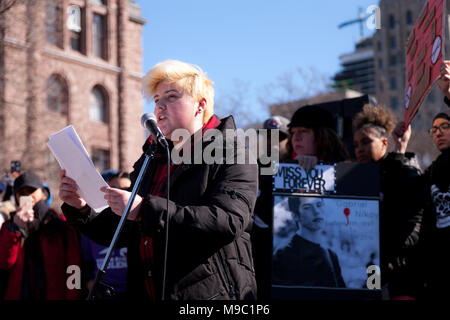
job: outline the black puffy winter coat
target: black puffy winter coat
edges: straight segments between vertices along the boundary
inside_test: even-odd
[[[382,283],[389,283],[389,289],[391,296],[409,295],[416,296],[418,288],[417,277],[417,271],[418,245],[424,207],[422,192],[423,185],[420,168],[414,154],[410,153],[402,154],[390,153],[379,162],[381,171],[381,188],[380,219],[380,233],[381,277]]]
[[[450,299],[450,279],[449,275],[450,265],[450,149],[445,149],[424,173],[424,191],[426,206],[422,236],[422,254],[424,277],[427,289],[427,298]]]
[[[253,213],[258,187],[258,178],[257,165],[243,164],[181,164],[170,177],[169,227],[169,239],[165,299],[182,300],[199,300],[216,299],[229,300],[256,299],[256,286],[249,232],[253,222]],[[132,220],[126,222],[117,246],[128,246],[128,290],[133,298],[145,297],[142,265],[139,256],[139,241],[141,232],[153,238],[155,262],[154,274],[157,296],[161,296],[165,220],[166,210],[166,196],[159,196],[148,195],[149,185],[155,170],[151,163],[138,193],[143,199],[140,225]],[[62,209],[69,222],[95,241],[105,245],[109,245],[120,218],[108,208],[95,217],[92,213],[85,215],[64,203]],[[236,128],[232,117],[224,118],[216,129],[222,131]],[[134,171],[131,175],[133,185],[144,159],[143,155],[134,165]],[[148,142],[143,149],[149,147]]]

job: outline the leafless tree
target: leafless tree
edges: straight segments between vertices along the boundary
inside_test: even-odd
[[[233,87],[231,91],[224,94],[216,99],[216,106],[215,108],[220,116],[225,116],[230,114],[234,117],[238,127],[243,128],[254,122],[258,115],[262,111],[259,105],[255,105],[251,98],[253,97],[251,85],[250,83],[239,79],[233,79]]]
[[[17,3],[21,0],[0,0],[0,15],[1,15],[10,9]]]
[[[278,77],[275,82],[265,85],[260,91],[258,98],[259,102],[264,106],[267,107],[273,104],[285,103],[311,97],[316,95],[325,93],[330,91],[330,87],[327,75],[320,72],[314,67],[298,67],[294,70],[286,71]]]
[[[235,79],[231,91],[216,99],[216,109],[219,115],[233,114],[239,127],[243,128],[248,127],[257,127],[260,122],[270,115],[269,107],[274,104],[278,104],[310,97],[315,95],[329,92],[330,88],[327,75],[319,72],[316,68],[312,67],[305,68],[297,67],[296,69],[284,72],[278,76],[274,82],[266,84],[258,90],[256,95],[253,92],[251,84],[242,80]],[[255,95],[256,101],[251,100]]]

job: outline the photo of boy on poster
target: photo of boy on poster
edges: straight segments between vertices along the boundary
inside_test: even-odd
[[[335,198],[304,194],[303,195],[276,196],[274,200],[274,223],[273,246],[272,284],[287,286],[367,289],[366,282],[368,277],[367,267],[371,265],[379,265],[379,236],[378,213],[379,207],[378,200]]]
[[[338,257],[335,252],[330,249],[326,249],[321,246],[322,233],[325,223],[326,214],[324,211],[324,200],[318,197],[290,197],[288,200],[290,210],[293,214],[293,219],[297,227],[297,231],[287,246],[276,252],[273,261],[273,283],[285,285],[321,286],[326,287],[347,287],[342,277],[341,270]]]
[[[273,215],[272,280],[272,299],[379,299],[381,290],[375,290],[372,281],[374,274],[371,270],[378,269],[376,277],[380,278],[379,268],[380,262],[379,231],[379,185],[377,179],[378,167],[373,165],[350,163],[342,163],[335,166],[334,188],[323,192],[303,192],[286,189],[289,177],[278,177],[285,185],[278,183],[274,178]],[[371,180],[370,184],[362,182]]]

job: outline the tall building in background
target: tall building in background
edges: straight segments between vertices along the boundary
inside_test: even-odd
[[[110,168],[130,170],[133,163],[139,156],[144,134],[139,124],[143,108],[143,100],[141,87],[142,71],[142,57],[141,38],[144,21],[140,15],[140,8],[132,0],[48,0],[36,1],[27,0],[15,2],[11,8],[0,15],[0,169],[9,170],[10,160],[21,160],[23,168],[34,170],[41,175],[53,189],[58,185],[59,166],[47,147],[46,143],[48,136],[70,124],[74,126],[99,171]]]
[[[379,5],[381,12],[381,29],[377,30],[374,36],[375,67],[376,87],[376,94],[378,101],[391,107],[398,112],[403,112],[404,107],[405,67],[406,54],[405,50],[406,42],[417,18],[426,2],[426,0],[381,0]],[[433,113],[442,108],[442,95],[436,86],[427,98],[424,103],[429,111]],[[447,40],[446,45],[446,52],[448,52],[449,44]]]
[[[379,4],[381,15],[381,29],[377,30],[373,37],[374,41],[376,89],[376,97],[379,102],[392,108],[400,119],[403,119],[405,100],[405,79],[406,43],[413,26],[427,0],[381,0]],[[435,147],[430,136],[426,133],[431,124],[433,116],[441,110],[448,109],[443,102],[443,94],[435,84],[412,122],[413,130],[408,149],[417,153],[424,167],[428,166],[439,153]],[[445,52],[450,52],[448,16],[448,10],[445,19],[446,36],[445,43]],[[449,1],[447,0],[447,8],[449,8]]]
[[[373,38],[365,38],[356,44],[354,52],[346,54],[340,56],[340,59],[342,70],[334,76],[334,88],[338,90],[347,89],[356,90],[365,94],[375,94],[375,78],[374,61]]]

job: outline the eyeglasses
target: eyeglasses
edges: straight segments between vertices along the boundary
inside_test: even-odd
[[[448,131],[450,127],[450,122],[444,122],[438,126],[434,126],[430,129],[428,131],[431,136],[435,135],[438,130],[442,133],[444,133]]]

